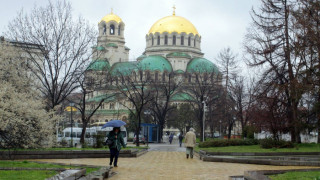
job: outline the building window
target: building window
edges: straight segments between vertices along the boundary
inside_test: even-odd
[[[196,47],[196,39],[194,39],[194,47]]]
[[[154,44],[154,39],[152,35],[152,47]]]
[[[176,45],[176,36],[174,34],[173,39],[173,45]]]
[[[184,45],[184,36],[181,36],[181,45]]]
[[[100,108],[103,109],[104,109],[104,103],[102,103]]]
[[[158,36],[157,39],[157,45],[160,45],[160,36]]]
[[[114,35],[115,34],[114,30],[115,32],[115,27],[112,23],[110,26],[110,35]]]
[[[164,72],[162,75],[162,80],[164,83],[165,79],[166,74]]]
[[[106,29],[107,29],[105,24],[104,26],[103,24],[103,35],[107,34],[106,33]]]
[[[167,45],[168,43],[168,37],[169,36],[165,35],[165,40],[164,44]]]
[[[155,74],[155,80],[157,83],[158,79],[158,71],[156,71]]]
[[[120,37],[121,31],[121,26],[119,24],[118,30],[118,34]]]
[[[109,109],[114,109],[114,103],[110,103]]]
[[[140,77],[140,81],[142,81],[143,77],[143,71],[139,71]]]
[[[191,37],[188,37],[188,46],[191,46]]]

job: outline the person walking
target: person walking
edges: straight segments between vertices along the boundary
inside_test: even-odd
[[[178,139],[179,137],[179,141],[180,147],[182,146],[182,142],[184,137],[183,136],[182,132],[180,132]]]
[[[185,139],[186,155],[187,159],[188,159],[190,155],[190,158],[193,158],[193,149],[196,144],[196,136],[194,132],[194,129],[192,128],[190,128],[189,132],[186,133]]]
[[[171,145],[172,144],[173,136],[174,136],[172,132],[169,137],[169,141]]]
[[[124,142],[123,136],[121,132],[119,127],[114,127],[112,131],[108,134],[108,140],[111,140],[113,142],[110,146],[109,144],[110,154],[110,162],[109,164],[111,168],[112,166],[112,162],[114,165],[114,167],[118,167],[117,162],[118,162],[118,158],[121,147],[121,144],[125,149],[126,145]]]

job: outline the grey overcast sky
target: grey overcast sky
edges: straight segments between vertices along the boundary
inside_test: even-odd
[[[242,42],[247,28],[251,21],[250,12],[252,7],[259,8],[260,4],[260,0],[156,0],[70,0],[73,6],[73,16],[81,15],[91,23],[97,26],[102,17],[110,13],[112,7],[115,14],[121,17],[125,24],[125,35],[126,45],[131,49],[129,57],[131,61],[142,54],[145,48],[145,36],[153,24],[161,18],[172,14],[174,4],[176,7],[176,15],[181,16],[189,20],[196,27],[202,38],[201,48],[203,53],[205,53],[204,57],[214,62],[220,50],[226,47],[231,47],[233,51],[241,54],[242,50]],[[43,6],[47,4],[48,0],[0,0],[0,34],[6,31],[6,27],[9,21],[13,19],[22,8],[29,13],[34,5]]]

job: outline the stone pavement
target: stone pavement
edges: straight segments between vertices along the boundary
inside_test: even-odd
[[[120,180],[147,180],[151,179],[180,180],[227,180],[230,175],[243,175],[246,170],[272,170],[295,169],[300,169],[311,168],[309,167],[285,166],[271,166],[265,165],[243,164],[231,163],[209,162],[202,162],[197,156],[193,159],[186,159],[185,152],[181,152],[186,148],[179,148],[177,144],[167,145],[169,144],[149,144],[151,151],[137,158],[119,158],[118,167],[113,169],[117,174],[109,179]],[[36,161],[52,162],[70,164],[78,164],[102,166],[107,166],[109,161],[107,158],[98,158],[96,159],[61,159],[39,160]]]

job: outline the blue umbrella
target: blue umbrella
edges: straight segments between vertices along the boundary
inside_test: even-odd
[[[127,124],[123,121],[119,120],[112,120],[108,122],[102,126],[102,128],[111,127],[120,127],[124,125],[125,125]]]

